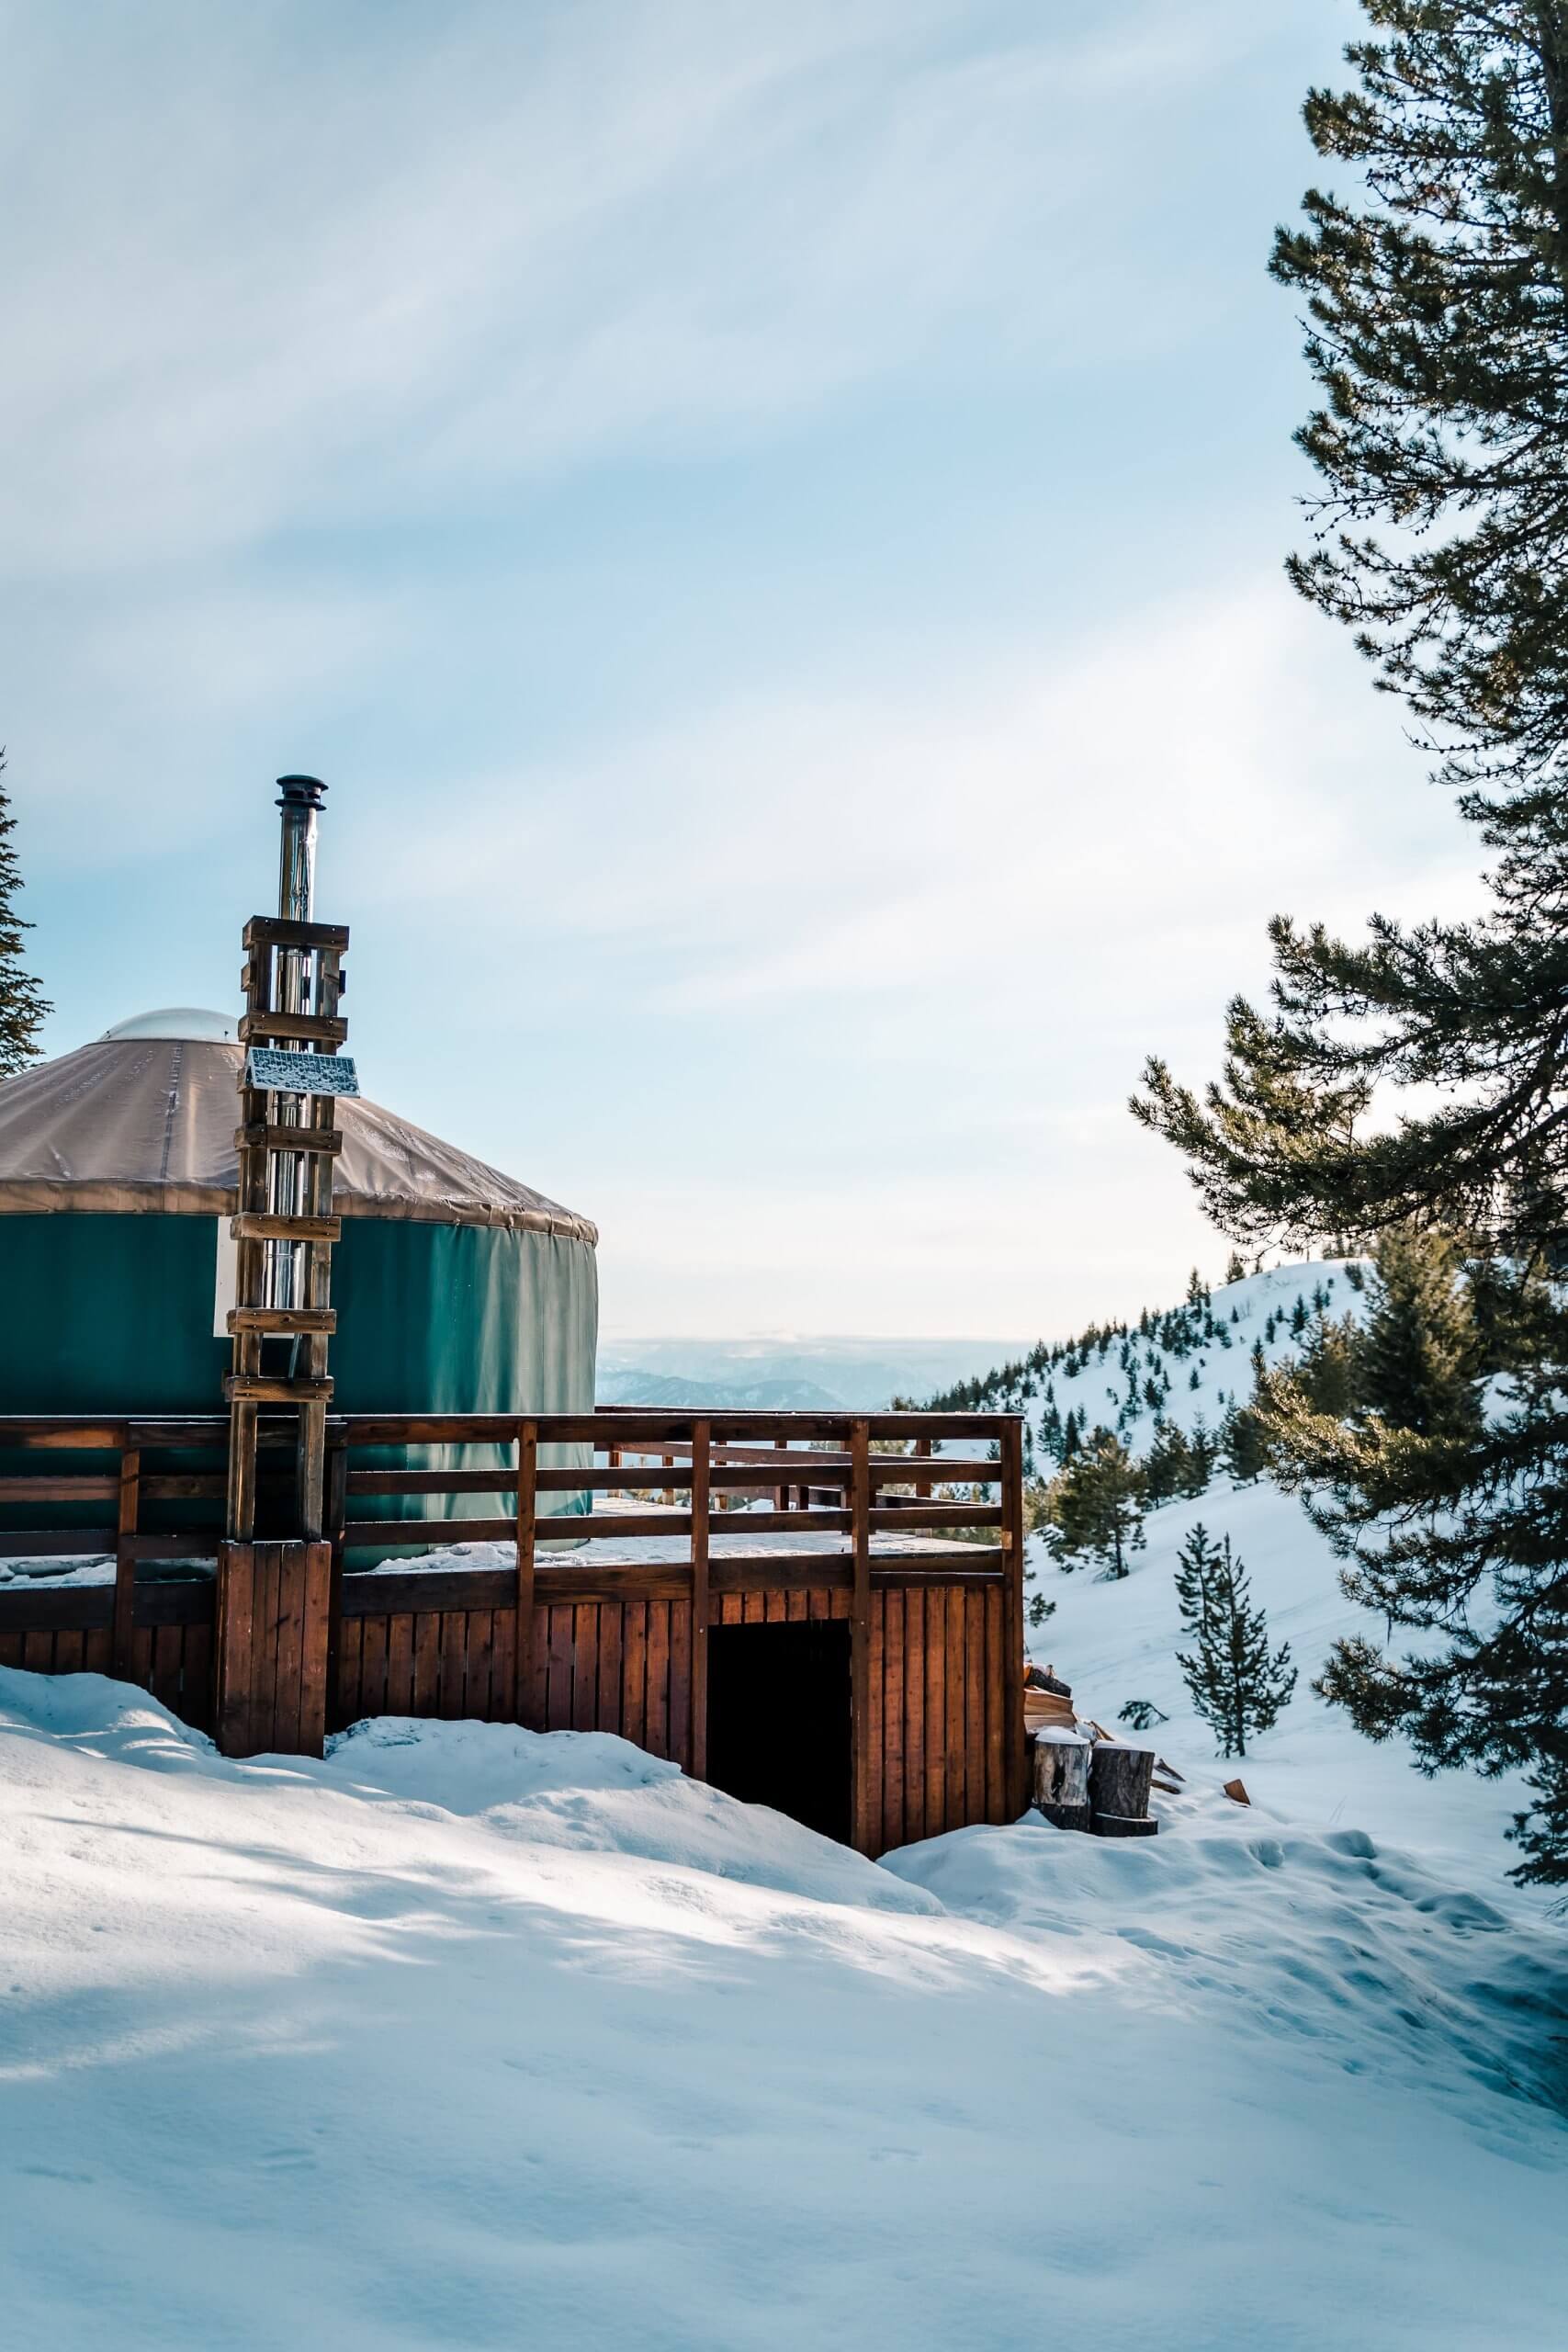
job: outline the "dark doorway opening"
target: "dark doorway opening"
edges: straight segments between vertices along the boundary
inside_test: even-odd
[[[712,1625],[708,1637],[708,1778],[714,1785],[744,1801],[766,1804],[842,1843],[851,1834],[851,1628],[839,1621],[767,1625]]]

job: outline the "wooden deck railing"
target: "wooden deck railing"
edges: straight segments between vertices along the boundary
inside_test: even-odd
[[[922,1641],[950,1605],[960,1679],[998,1680],[993,1756],[969,1761],[996,1784],[983,1817],[1002,1818],[1014,1795],[1013,1717],[1021,1727],[1023,1521],[1021,1425],[1010,1416],[920,1414],[683,1413],[612,1408],[587,1414],[512,1416],[337,1415],[328,1422],[327,1530],[333,1550],[330,1679],[334,1721],[373,1712],[467,1713],[537,1726],[618,1727],[704,1772],[707,1627],[816,1612],[848,1618],[857,1711],[856,1843],[896,1842],[894,1823],[874,1824],[873,1767],[893,1606],[921,1611]],[[222,1531],[228,1419],[217,1415],[112,1419],[0,1418],[0,1518],[25,1519],[39,1505],[62,1523],[0,1528],[0,1555],[110,1554],[114,1583],[61,1588],[43,1578],[0,1588],[0,1664],[97,1669],[141,1682],[194,1724],[209,1720],[212,1580],[139,1575],[143,1565],[213,1556]],[[645,1715],[612,1705],[600,1612],[617,1661],[639,1618],[669,1654],[642,1667]],[[501,1561],[433,1569],[412,1559],[367,1573],[359,1559],[461,1543],[504,1546]],[[470,1517],[371,1517],[367,1506],[425,1497],[505,1505]],[[292,1448],[280,1433],[271,1476],[264,1449],[260,1500],[288,1492]],[[615,1543],[671,1538],[672,1555],[615,1557]],[[430,1456],[476,1448],[492,1457],[479,1467]],[[931,1823],[931,1803],[900,1820]]]

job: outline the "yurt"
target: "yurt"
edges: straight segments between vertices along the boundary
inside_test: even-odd
[[[243,1054],[232,1022],[214,1012],[172,1008],[122,1023],[96,1042],[0,1081],[0,1414],[221,1412],[233,1266],[227,1223],[235,1207],[237,1075]],[[584,1412],[593,1406],[597,1317],[594,1224],[368,1100],[344,1100],[333,1206],[344,1220],[331,1274],[339,1323],[331,1355],[335,1412]]]

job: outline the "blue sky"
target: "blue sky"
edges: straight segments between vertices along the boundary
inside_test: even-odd
[[[608,1331],[1046,1332],[1174,1295],[1191,1260],[1223,1265],[1175,1161],[1122,1109],[1145,1052],[1211,1069],[1226,996],[1262,982],[1266,916],[1433,910],[1464,900],[1473,855],[1353,651],[1281,580],[1306,472],[1289,440],[1309,396],[1291,302],[1265,277],[1269,232],[1315,174],[1298,109],[1359,19],[1348,1],[661,0],[656,5],[96,6],[5,9],[0,709],[54,1051],[152,1003],[234,1001],[239,924],[273,892],[272,776],[305,768],[329,780],[320,910],[353,924],[353,1044],[372,1093],[599,1219]]]

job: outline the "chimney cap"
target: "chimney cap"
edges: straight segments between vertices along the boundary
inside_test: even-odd
[[[321,809],[327,786],[318,778],[304,775],[288,775],[276,778],[279,793],[278,806],[300,805],[312,809]]]

